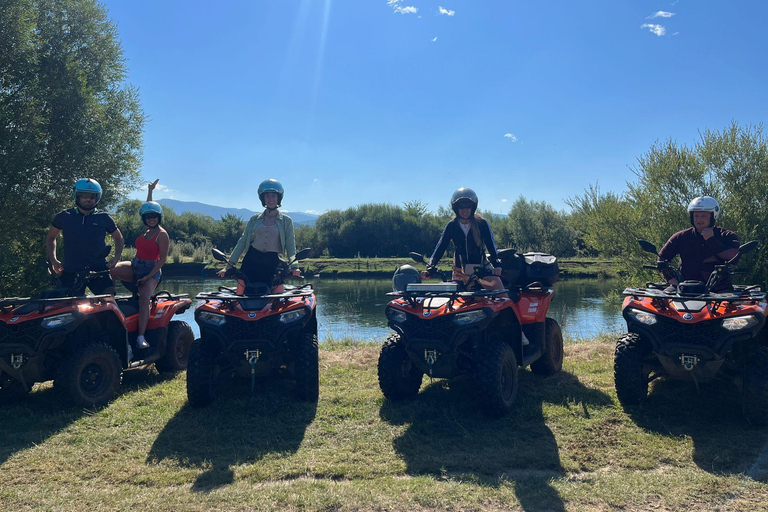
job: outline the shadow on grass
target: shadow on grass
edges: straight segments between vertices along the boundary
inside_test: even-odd
[[[0,403],[0,431],[2,438],[0,445],[0,465],[6,462],[14,454],[43,443],[82,417],[87,411],[81,407],[75,406],[65,401],[59,393],[49,387],[44,389],[39,389],[24,397]]]
[[[385,401],[380,411],[381,418],[394,425],[410,425],[403,435],[394,441],[394,447],[406,461],[409,475],[432,474],[494,487],[509,481],[514,481],[517,496],[524,510],[542,510],[565,511],[564,503],[549,481],[563,475],[557,443],[553,434],[546,424],[542,408],[544,403],[578,405],[588,416],[590,407],[611,405],[611,398],[602,392],[584,387],[574,375],[565,372],[546,378],[537,377],[528,371],[521,371],[517,402],[511,414],[501,419],[488,419],[478,407],[472,379],[464,377],[446,381],[436,381],[430,384],[413,400],[401,402]]]
[[[169,458],[186,467],[207,468],[193,483],[192,491],[207,492],[232,483],[234,479],[233,465],[256,462],[271,453],[296,453],[304,437],[306,429],[316,416],[317,403],[297,402],[294,390],[286,386],[283,378],[260,383],[254,395],[250,395],[247,385],[237,386],[228,386],[225,394],[208,407],[195,408],[186,403],[166,425],[155,441],[147,458],[147,463],[157,463]]]
[[[65,396],[52,387],[50,380],[47,384],[37,385],[32,393],[13,399],[0,401],[0,431],[2,438],[0,445],[0,466],[16,453],[44,442],[84,416],[109,407],[110,404],[94,408],[85,408],[75,405]],[[123,383],[116,398],[176,377],[172,374],[157,374],[152,368],[129,371],[124,374]]]
[[[732,383],[720,381],[703,384],[699,393],[693,383],[663,379],[655,383],[647,400],[643,405],[626,410],[636,424],[647,431],[674,437],[687,436],[691,438],[694,446],[692,457],[695,464],[703,470],[717,475],[744,474],[758,480],[768,480],[768,437],[768,428],[749,425],[742,412],[740,393]]]

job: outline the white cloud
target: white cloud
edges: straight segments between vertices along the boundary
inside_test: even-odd
[[[313,178],[313,183],[315,183],[321,180],[317,178],[315,178],[314,180]]]
[[[431,40],[433,42],[437,41],[438,38],[436,37]]]
[[[500,200],[502,201],[500,202],[508,202],[508,200],[504,198]]]
[[[644,24],[640,27],[641,29],[648,28],[650,32],[658,36],[664,36],[666,33],[666,29],[664,26],[656,24]]]
[[[173,191],[166,186],[161,184],[157,184],[155,188],[155,191],[164,192],[170,192]]]
[[[387,4],[393,8],[393,12],[403,14],[414,14],[418,12],[418,8],[411,6],[406,6],[404,8],[401,4],[403,0],[387,0]]]
[[[651,15],[646,18],[647,19],[652,19],[661,17],[662,18],[670,18],[675,15],[675,13],[664,11],[657,11]]]
[[[512,133],[508,133],[504,135],[504,137],[510,139],[511,142],[515,142],[517,141],[517,137],[513,134]]]
[[[455,11],[446,9],[441,6],[439,6],[439,14],[442,15],[453,16],[455,15]]]

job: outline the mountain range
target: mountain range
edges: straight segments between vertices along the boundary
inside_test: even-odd
[[[257,212],[242,208],[231,208],[216,206],[198,202],[188,201],[182,201],[171,199],[160,199],[158,202],[173,209],[177,213],[181,213],[187,211],[194,213],[198,213],[212,217],[219,221],[225,214],[230,213],[246,221]],[[293,221],[294,225],[307,225],[314,226],[316,220],[318,216],[313,214],[298,212],[291,212],[280,210],[284,213],[290,216]]]

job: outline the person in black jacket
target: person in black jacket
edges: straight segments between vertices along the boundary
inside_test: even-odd
[[[501,273],[501,267],[493,234],[487,221],[477,213],[478,199],[476,193],[468,188],[460,188],[453,193],[451,200],[451,206],[455,214],[454,218],[447,223],[427,266],[428,273],[436,266],[448,247],[449,242],[454,241],[454,251],[453,279],[467,283],[475,268],[482,267],[492,271],[495,275],[486,277],[479,280],[483,288],[491,290],[504,288],[499,277]],[[490,262],[486,256],[484,248],[489,252]]]

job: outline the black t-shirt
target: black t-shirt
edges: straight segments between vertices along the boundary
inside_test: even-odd
[[[114,233],[117,228],[115,223],[108,213],[100,210],[95,210],[88,215],[83,215],[78,208],[72,208],[63,211],[56,215],[52,223],[54,227],[61,230],[64,238],[64,257],[63,266],[64,270],[70,272],[84,270],[87,266],[95,264],[94,257],[106,247],[105,235]]]

